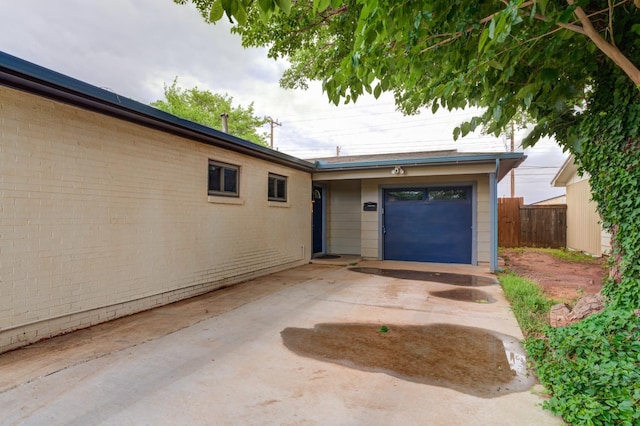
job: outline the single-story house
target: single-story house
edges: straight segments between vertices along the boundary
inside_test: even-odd
[[[314,254],[334,253],[359,255],[364,258],[483,264],[495,270],[497,263],[497,182],[525,158],[522,153],[459,153],[455,151],[330,158],[306,161],[179,118],[127,98],[0,52],[0,352],[45,338],[193,296],[248,279],[308,263]]]
[[[585,173],[581,177],[578,172],[579,167],[574,156],[570,155],[560,168],[550,183],[555,187],[566,187],[567,221],[567,249],[581,251],[594,256],[600,256],[606,254],[610,251],[610,234],[602,226],[596,203],[592,200],[591,189],[589,182],[589,175]]]

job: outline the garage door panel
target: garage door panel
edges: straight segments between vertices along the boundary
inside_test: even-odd
[[[451,263],[471,263],[471,224],[472,220],[471,191],[468,187],[457,188],[431,189],[410,188],[385,190],[385,209],[384,258],[392,260],[425,261]]]

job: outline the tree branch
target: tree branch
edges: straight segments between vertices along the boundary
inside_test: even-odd
[[[614,37],[613,28],[613,6],[611,0],[608,0],[609,12],[608,16],[609,18],[609,22],[608,24],[611,41],[611,45],[616,46]]]
[[[582,8],[578,6],[574,12],[580,21],[587,37],[608,57],[617,65],[629,76],[636,86],[640,87],[640,71],[616,46],[609,43],[603,38],[593,26],[589,18]],[[574,5],[574,0],[567,0],[568,5]]]

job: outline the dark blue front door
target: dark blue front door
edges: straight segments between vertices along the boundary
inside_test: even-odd
[[[396,260],[470,264],[472,260],[472,218],[471,187],[446,187],[388,189],[384,190],[384,259]]]
[[[323,209],[323,187],[314,185],[312,189],[312,246],[313,253],[319,253],[323,252],[323,228],[324,224]]]

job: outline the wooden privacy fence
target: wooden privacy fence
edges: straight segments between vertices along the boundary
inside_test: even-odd
[[[534,247],[544,247],[559,248],[566,247],[566,228],[567,222],[566,205],[523,205],[523,198],[499,198],[498,203],[498,216],[499,220],[498,233],[499,245],[503,247],[517,247],[521,246]]]

